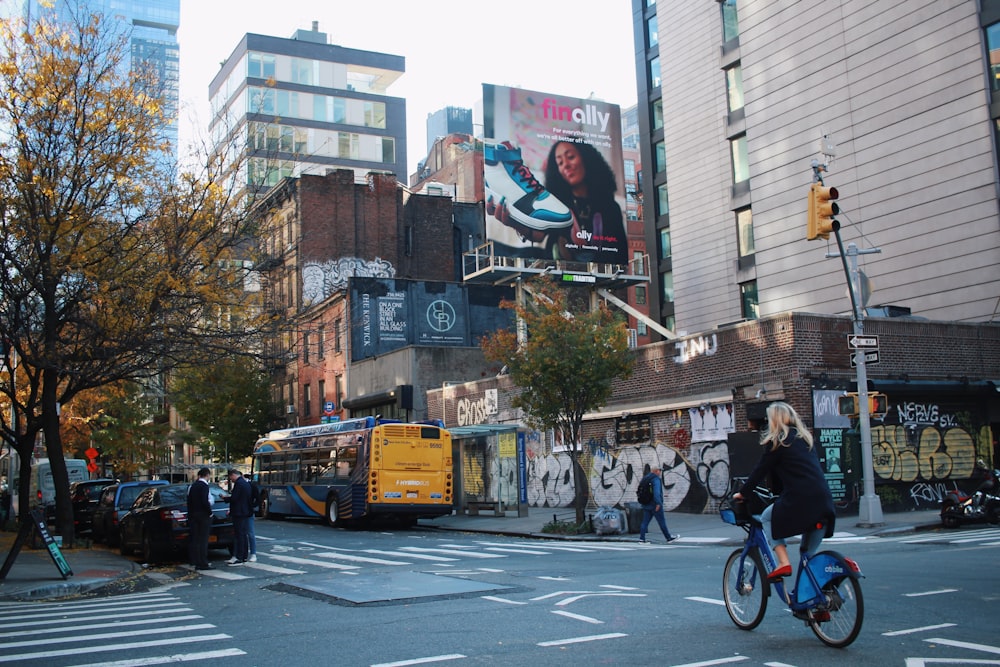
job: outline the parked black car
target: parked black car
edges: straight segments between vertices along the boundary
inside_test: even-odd
[[[94,541],[106,540],[109,546],[118,546],[119,520],[130,508],[142,490],[153,485],[166,485],[170,483],[165,480],[148,480],[116,483],[104,488],[96,506],[93,511],[92,522],[92,537]]]
[[[73,510],[75,534],[81,535],[91,530],[93,512],[98,502],[101,492],[107,486],[116,482],[115,480],[107,478],[78,481],[70,483],[70,494]]]
[[[187,496],[189,483],[150,487],[143,490],[127,513],[120,518],[119,533],[121,553],[126,556],[138,550],[145,562],[156,562],[170,555],[177,555],[186,560],[190,533],[187,515]],[[229,513],[228,493],[216,484],[209,484],[213,502],[213,520],[209,540],[209,548],[230,548],[234,541],[234,529]]]

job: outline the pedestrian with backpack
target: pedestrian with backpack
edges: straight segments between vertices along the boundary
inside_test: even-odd
[[[636,498],[643,508],[643,517],[640,529],[639,543],[646,543],[646,532],[651,519],[655,518],[668,544],[679,538],[676,534],[672,535],[668,529],[663,510],[663,491],[660,466],[655,464],[650,467],[650,471],[640,480]]]

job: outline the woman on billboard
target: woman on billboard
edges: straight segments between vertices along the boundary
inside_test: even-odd
[[[621,209],[615,199],[617,188],[613,170],[598,150],[586,142],[557,141],[550,149],[545,165],[545,187],[553,195],[569,207],[574,217],[573,225],[569,229],[570,238],[559,240],[558,244],[562,258],[578,261],[623,264],[628,263],[627,244]]]

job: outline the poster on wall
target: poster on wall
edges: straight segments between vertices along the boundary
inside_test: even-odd
[[[836,428],[822,428],[816,430],[816,437],[815,442],[827,482],[831,491],[835,503],[842,503],[847,495],[847,485],[845,481],[845,473],[844,430]]]
[[[484,154],[484,183],[486,194],[486,238],[492,241],[497,255],[625,265],[629,260],[622,210],[625,203],[620,106],[600,101],[483,84]]]
[[[733,404],[729,402],[724,404],[715,404],[698,406],[689,409],[689,414],[692,426],[691,431],[691,442],[714,442],[727,440],[729,433],[735,432],[735,426],[733,414]]]

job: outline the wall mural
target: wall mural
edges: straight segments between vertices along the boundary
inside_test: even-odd
[[[306,262],[302,270],[303,290],[303,303],[307,306],[321,301],[341,289],[345,289],[349,278],[354,277],[394,278],[395,269],[390,262],[377,257],[373,260],[365,260],[353,257],[343,257],[338,259],[321,262]]]
[[[627,503],[635,502],[637,486],[647,466],[658,463],[662,466],[664,485],[664,510],[669,511],[680,509],[691,512],[711,512],[717,510],[728,489],[730,475],[727,441],[696,443],[685,453],[665,444],[633,445],[613,448],[604,440],[590,442],[579,455],[588,483],[589,507],[612,506],[625,507]],[[574,506],[575,490],[571,453],[567,451],[551,451],[542,445],[542,439],[536,436],[527,440],[527,496],[529,506],[539,508],[568,508]],[[511,503],[516,501],[517,462],[515,458],[493,458],[491,467],[494,478],[499,483],[498,498]]]

